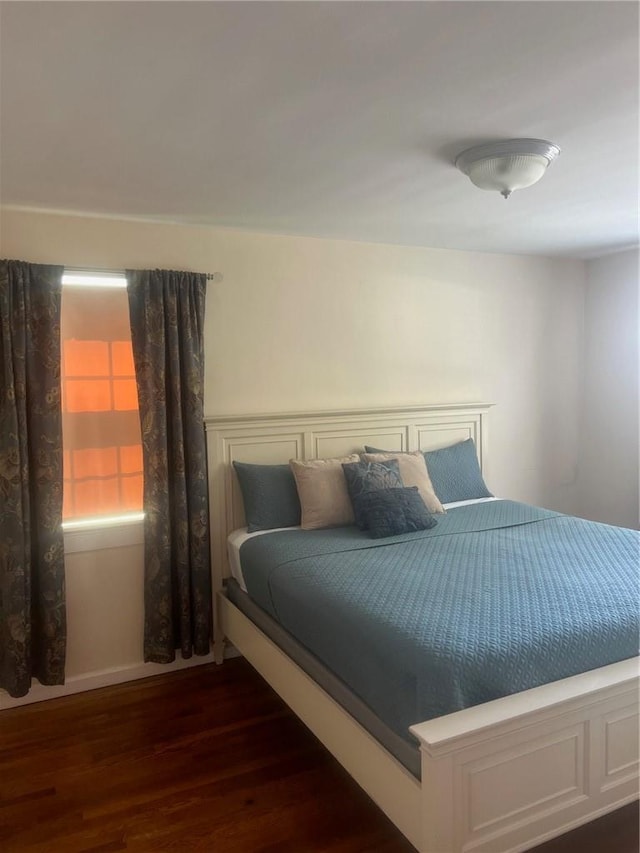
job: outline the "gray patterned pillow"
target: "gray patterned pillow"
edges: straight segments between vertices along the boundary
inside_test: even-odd
[[[429,529],[437,525],[437,520],[428,510],[419,493],[418,487],[414,487],[383,489],[369,492],[362,496],[361,505],[366,522],[372,538],[380,538]]]
[[[443,504],[459,501],[494,496],[487,488],[481,473],[474,441],[470,438],[447,447],[432,451],[425,451],[424,455],[431,483],[438,498]],[[370,454],[384,452],[372,447],[366,446],[365,451]]]
[[[383,489],[403,488],[403,483],[399,469],[399,464],[397,460],[385,460],[387,461],[342,463],[349,494],[353,508],[356,525],[361,529],[366,529],[366,519],[360,508],[360,497],[368,492]]]
[[[365,453],[361,455],[361,460],[366,462],[379,461],[386,461],[390,459],[397,459],[401,476],[404,486],[417,486],[420,494],[428,510],[433,513],[444,513],[445,511],[433,488],[426,464],[424,453],[419,450],[411,452]]]
[[[283,527],[298,526],[301,522],[301,509],[294,477],[288,464],[274,465],[245,463],[234,461],[233,465],[236,472],[242,494],[248,531],[252,532]]]
[[[448,503],[479,498],[492,497],[483,479],[479,464],[473,439],[469,439],[438,450],[425,452],[425,459],[435,492],[442,503]]]

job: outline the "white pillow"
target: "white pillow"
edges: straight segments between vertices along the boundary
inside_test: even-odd
[[[301,507],[301,528],[306,529],[316,529],[354,524],[355,520],[342,464],[361,461],[358,453],[346,457],[303,461],[291,459],[290,464],[296,483]]]

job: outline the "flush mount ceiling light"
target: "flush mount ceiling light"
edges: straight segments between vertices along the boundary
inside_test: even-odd
[[[551,142],[535,139],[513,139],[476,146],[466,150],[456,157],[455,166],[469,177],[472,182],[481,189],[499,191],[506,200],[514,190],[531,186],[542,178],[548,166],[560,154],[560,148]]]

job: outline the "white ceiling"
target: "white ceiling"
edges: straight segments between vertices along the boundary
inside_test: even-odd
[[[152,218],[282,233],[472,250],[591,257],[638,244],[638,4],[634,2],[392,2],[5,2],[1,4],[0,104],[1,114],[0,185],[4,205]],[[517,136],[550,139],[563,150],[540,183],[509,198],[477,189],[452,165],[457,153],[472,144]]]

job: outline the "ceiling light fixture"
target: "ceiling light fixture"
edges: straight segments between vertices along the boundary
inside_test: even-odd
[[[455,166],[470,178],[477,187],[487,190],[499,191],[506,200],[514,190],[531,186],[541,179],[550,163],[560,154],[560,148],[551,142],[537,139],[513,139],[476,146],[466,150],[456,157]]]

